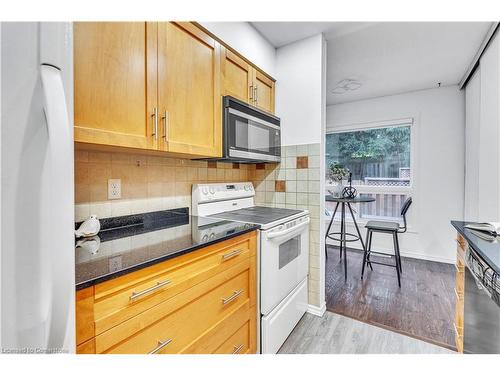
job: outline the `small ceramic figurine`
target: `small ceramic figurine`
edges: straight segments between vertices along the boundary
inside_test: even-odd
[[[91,237],[97,235],[100,229],[100,223],[96,216],[92,215],[89,219],[85,220],[75,232],[75,234],[76,238],[87,237]]]

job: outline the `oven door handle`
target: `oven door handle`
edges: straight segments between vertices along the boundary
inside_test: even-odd
[[[310,224],[310,220],[308,217],[305,221],[297,225],[282,231],[278,232],[273,232],[266,234],[267,239],[271,239],[284,236],[290,233],[297,231],[302,228]]]

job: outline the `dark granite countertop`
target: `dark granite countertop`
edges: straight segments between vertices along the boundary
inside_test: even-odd
[[[472,230],[465,228],[465,225],[471,222],[455,221],[451,221],[451,223],[456,230],[464,237],[467,242],[479,255],[490,267],[498,273],[500,273],[500,242],[491,242],[483,239],[475,235]]]
[[[78,239],[75,251],[76,265],[76,290],[82,289],[167,260],[257,229],[259,225],[242,223],[219,219],[190,216],[187,208],[164,211],[106,219],[101,219],[101,230],[98,235],[83,242]]]

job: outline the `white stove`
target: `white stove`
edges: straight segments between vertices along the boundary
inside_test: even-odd
[[[258,260],[260,289],[259,298],[260,346],[262,353],[276,353],[307,309],[308,290],[307,285],[309,250],[309,216],[307,210],[301,210],[256,206],[254,202],[255,191],[251,182],[234,183],[194,184],[192,191],[192,210],[194,215],[219,219],[256,224],[260,224]]]

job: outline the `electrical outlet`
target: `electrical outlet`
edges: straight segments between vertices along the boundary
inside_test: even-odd
[[[108,182],[108,199],[120,199],[121,197],[121,179],[109,179]]]

